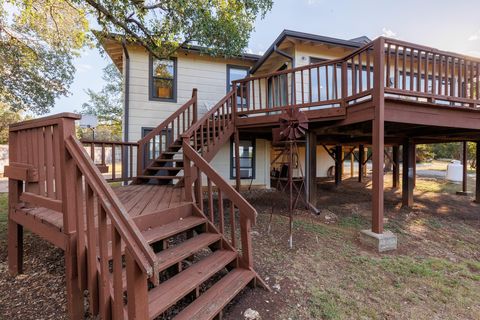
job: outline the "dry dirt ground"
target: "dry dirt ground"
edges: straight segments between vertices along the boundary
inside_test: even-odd
[[[326,225],[316,216],[300,211],[295,215],[293,249],[288,248],[288,222],[285,197],[269,191],[252,191],[245,194],[259,212],[257,224],[254,228],[253,239],[256,270],[272,289],[272,293],[259,289],[246,289],[227,310],[224,320],[244,319],[243,314],[248,307],[257,311],[263,319],[480,319],[480,207],[467,198],[454,195],[452,190],[458,188],[433,179],[418,179],[415,195],[415,206],[411,209],[400,209],[400,193],[385,189],[386,227],[397,234],[399,249],[393,253],[379,254],[361,246],[358,240],[358,231],[370,227],[370,183],[360,184],[354,180],[347,180],[337,189],[329,183],[321,183],[318,193],[320,208],[332,211],[338,218],[337,223]],[[5,196],[0,195],[0,319],[63,319],[65,312],[65,301],[62,253],[34,236],[26,235],[25,275],[12,279],[8,274],[6,265],[5,220]],[[274,214],[271,232],[267,232],[271,206],[274,199],[277,207]]]

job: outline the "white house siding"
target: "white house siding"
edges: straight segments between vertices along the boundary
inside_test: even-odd
[[[323,147],[319,144],[316,149],[316,154],[317,158],[316,163],[316,177],[327,177],[327,173],[329,168],[335,164],[333,160]],[[301,176],[300,166],[303,173],[303,176],[305,176],[306,169],[305,162],[305,147],[299,145],[298,149],[299,167],[293,170],[293,176],[297,177]]]
[[[271,145],[270,141],[262,139],[255,139],[255,179],[251,180],[243,179],[241,181],[242,186],[246,186],[253,185],[257,187],[261,187],[270,188],[270,161]],[[232,185],[235,184],[235,180],[230,179],[230,167],[231,143],[225,143],[219,151],[212,161],[210,162],[213,168],[223,177],[227,179]]]
[[[198,106],[199,116],[203,115],[208,109],[216,104],[226,93],[227,65],[252,65],[249,61],[237,59],[217,59],[192,53],[180,53],[177,57],[177,102],[149,101],[149,55],[145,50],[134,47],[129,47],[130,67],[129,102],[129,141],[136,141],[141,139],[141,127],[156,127],[170,115],[191,98],[193,88],[198,88]]]

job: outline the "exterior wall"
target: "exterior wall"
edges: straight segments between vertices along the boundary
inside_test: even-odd
[[[316,168],[316,177],[327,177],[327,172],[330,167],[335,165],[334,161],[326,151],[321,145],[317,145],[316,150],[317,155]],[[301,168],[305,177],[305,167],[306,169],[305,160],[305,147],[299,145],[298,152],[299,160],[299,164]],[[302,176],[299,168],[293,170],[293,175],[296,177]]]
[[[260,187],[270,188],[270,167],[271,145],[270,141],[262,139],[255,139],[255,179],[252,180],[248,179],[241,179],[241,186],[248,186],[251,184]],[[231,147],[231,143],[226,143],[219,151],[212,161],[210,163],[216,170],[223,177],[233,185],[235,184],[235,179],[230,179],[230,167]]]
[[[149,101],[149,55],[145,50],[135,47],[129,47],[130,67],[129,96],[129,141],[136,141],[141,139],[141,127],[155,127],[191,98],[193,88],[198,88],[198,107],[199,117],[226,95],[227,65],[249,66],[253,64],[247,60],[233,59],[222,59],[203,56],[193,53],[181,53],[177,55],[177,102]]]

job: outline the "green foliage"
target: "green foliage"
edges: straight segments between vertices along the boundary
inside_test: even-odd
[[[83,114],[89,114],[97,116],[99,121],[99,125],[96,130],[96,139],[101,140],[121,140],[123,110],[122,99],[122,92],[123,84],[121,75],[117,68],[112,64],[108,64],[103,70],[103,74],[102,78],[106,84],[98,93],[88,88],[86,92],[89,97],[89,101],[83,104],[80,113]],[[91,138],[91,130],[81,130],[79,133],[80,136],[86,138]]]
[[[435,154],[434,153],[432,149],[432,145],[428,145],[422,144],[424,145],[417,145],[416,148],[416,161],[419,162],[427,162],[431,161],[434,157]]]
[[[273,0],[174,0],[134,1],[85,0],[94,9],[90,12],[95,15],[104,35],[118,34],[119,40],[133,41],[143,46],[157,57],[168,57],[181,46],[196,45],[204,47],[209,53],[214,55],[219,54],[227,56],[238,54],[247,46],[249,37],[254,28],[254,23],[257,16],[263,17],[272,7]]]
[[[10,105],[13,111],[27,110],[37,114],[47,113],[53,105],[57,97],[67,95],[69,86],[73,80],[75,69],[72,62],[78,51],[87,41],[86,33],[88,26],[85,13],[81,5],[73,6],[67,2],[59,0],[39,0],[35,1],[23,0],[0,1],[0,102]]]
[[[22,120],[22,117],[20,113],[12,111],[8,106],[3,103],[0,102],[0,144],[4,144],[8,143],[8,135],[9,133],[8,129],[10,124],[17,122]]]

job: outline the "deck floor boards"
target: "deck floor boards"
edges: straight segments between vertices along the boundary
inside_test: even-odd
[[[127,211],[132,217],[145,214],[149,214],[172,207],[176,207],[186,203],[184,189],[168,185],[146,185],[137,185],[119,186],[112,188],[115,192]],[[61,213],[45,208],[26,208],[21,210],[24,214],[31,215],[41,223],[57,227],[60,233],[63,229],[63,217]]]

